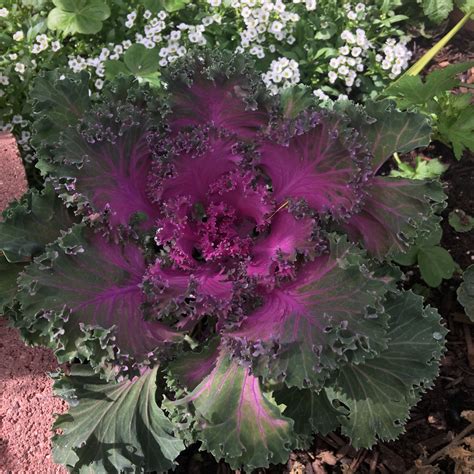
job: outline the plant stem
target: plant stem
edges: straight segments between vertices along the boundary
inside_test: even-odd
[[[435,56],[456,34],[464,25],[469,19],[472,14],[474,14],[474,9],[470,9],[464,16],[442,39],[429,50],[413,65],[400,77],[407,76],[415,76],[419,74]]]

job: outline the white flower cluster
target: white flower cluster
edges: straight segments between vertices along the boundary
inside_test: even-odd
[[[295,60],[283,57],[272,61],[269,71],[263,74],[262,75],[262,79],[269,91],[271,95],[276,95],[280,90],[288,88],[299,83],[300,79],[299,65]]]
[[[149,49],[152,49],[163,40],[162,32],[166,29],[167,26],[164,20],[167,18],[167,13],[164,11],[160,11],[153,19],[150,10],[146,10],[143,16],[148,22],[145,24],[143,33],[135,33],[135,41],[140,44],[142,44]],[[136,12],[131,12],[135,13],[136,16]]]
[[[345,41],[345,44],[339,48],[339,56],[332,58],[329,63],[330,69],[328,75],[329,82],[332,84],[338,79],[343,80],[346,87],[351,88],[354,84],[358,86],[361,80],[357,79],[358,72],[363,72],[365,68],[364,63],[364,59],[367,55],[369,50],[372,46],[370,41],[367,38],[366,33],[362,28],[357,28],[354,33],[346,29],[340,35],[341,39]]]
[[[390,71],[389,78],[394,79],[401,74],[402,71],[406,69],[412,56],[412,52],[406,46],[408,39],[402,37],[398,43],[393,37],[386,40],[382,50],[383,55],[379,53],[375,57],[376,61],[381,64],[382,69]]]
[[[240,34],[241,40],[236,52],[242,52],[247,49],[250,54],[254,55],[260,59],[265,57],[265,52],[264,45],[268,45],[269,52],[274,52],[276,49],[274,42],[285,42],[291,45],[297,40],[292,34],[296,24],[300,19],[300,15],[295,12],[288,11],[287,6],[282,0],[270,1],[272,0],[231,0],[230,5],[242,19],[245,28]],[[312,10],[316,8],[316,1],[306,1],[306,6],[307,10]],[[214,7],[217,2],[209,0],[210,5]],[[295,1],[292,3],[303,3],[300,1]]]
[[[49,38],[44,34],[40,34],[36,36],[36,42],[32,47],[31,52],[34,54],[38,54],[43,51],[47,49],[49,45]]]

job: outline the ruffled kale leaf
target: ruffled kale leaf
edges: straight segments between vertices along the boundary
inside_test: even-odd
[[[314,431],[327,432],[340,426],[357,446],[370,446],[378,439],[391,439],[400,433],[410,407],[436,374],[445,331],[433,309],[424,309],[420,298],[395,290],[401,271],[385,262],[409,250],[409,243],[430,232],[434,212],[442,208],[444,194],[436,184],[380,176],[382,164],[395,152],[408,151],[429,141],[429,125],[419,114],[398,112],[389,101],[370,104],[366,111],[346,104],[329,111],[318,110],[305,101],[284,101],[284,111],[265,95],[262,82],[245,56],[203,50],[175,62],[163,78],[167,88],[160,90],[123,76],[106,85],[99,96],[88,96],[88,76],[49,73],[38,79],[32,93],[36,117],[34,145],[47,186],[42,193],[33,192],[7,212],[0,240],[2,248],[0,298],[28,343],[50,346],[61,361],[89,363],[89,368],[63,379],[56,385],[63,395],[76,397],[69,414],[59,418],[57,426],[65,432],[55,438],[55,459],[76,471],[162,470],[168,468],[183,444],[171,436],[171,419],[184,441],[200,441],[203,447],[235,467],[249,470],[285,461],[290,449],[305,445]],[[159,408],[164,393],[167,412]]]
[[[334,388],[327,390],[330,399],[337,399],[349,408],[349,415],[341,419],[343,433],[350,437],[355,448],[372,446],[377,439],[393,440],[402,433],[411,407],[417,400],[420,392],[430,387],[439,370],[439,361],[444,351],[444,337],[447,331],[440,323],[440,315],[431,307],[424,308],[422,298],[410,292],[406,292],[400,295],[391,295],[385,305],[386,310],[389,315],[388,346],[378,356],[361,364],[350,364],[340,370],[334,381]]]
[[[57,379],[54,385],[55,392],[70,404],[69,412],[58,417],[53,428],[62,432],[54,436],[53,458],[56,463],[62,464],[77,472],[126,472],[139,470],[144,472],[157,471],[162,472],[175,466],[173,461],[184,448],[184,443],[173,435],[173,425],[159,406],[156,382],[158,367],[146,370],[138,377],[117,383],[104,381],[86,366],[74,365],[70,374]]]
[[[349,361],[358,361],[375,356],[386,344],[385,334],[386,320],[381,305],[385,292],[392,282],[390,277],[385,278],[370,272],[370,264],[356,247],[343,238],[334,236],[330,240],[330,250],[301,269],[295,279],[261,295],[265,303],[244,319],[238,328],[226,334],[228,342],[241,357],[248,358],[256,373],[267,378],[284,380],[287,385],[302,388],[309,385],[321,387],[331,371],[339,365]]]
[[[46,245],[59,237],[62,231],[67,231],[76,220],[56,195],[52,186],[48,185],[43,191],[31,190],[26,193],[20,201],[13,202],[3,213],[4,220],[0,223],[0,249],[7,260],[12,263],[29,262],[34,257],[42,253]]]
[[[103,237],[81,224],[74,227],[69,233],[47,248],[46,252],[35,259],[34,263],[26,268],[19,280],[19,297],[23,315],[16,325],[21,328],[26,339],[34,343],[41,343],[54,349],[60,361],[71,361],[76,357],[93,360],[98,366],[104,363],[103,357],[114,358],[109,349],[104,353],[108,346],[114,346],[118,357],[140,362],[161,345],[176,340],[177,334],[158,322],[144,320],[141,306],[144,302],[144,295],[140,287],[145,270],[145,262],[142,252],[135,242],[124,242],[120,245]],[[94,341],[103,336],[98,348]],[[103,329],[111,331],[104,335]]]
[[[201,440],[205,449],[209,451],[218,459],[224,458],[234,470],[243,466],[250,470],[259,467],[268,467],[270,462],[274,464],[285,462],[291,449],[293,420],[282,415],[279,408],[264,394],[259,378],[250,373],[248,368],[242,366],[224,352],[217,356],[214,368],[188,396],[173,403],[175,407],[180,405],[191,406],[195,411],[195,425],[196,439]]]

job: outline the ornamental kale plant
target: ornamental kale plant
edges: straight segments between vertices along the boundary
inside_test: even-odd
[[[408,250],[410,242],[430,225],[435,208],[442,205],[443,194],[437,183],[382,176],[383,163],[395,152],[405,152],[428,143],[431,130],[424,116],[395,110],[390,101],[368,103],[366,110],[339,102],[336,110],[319,110],[286,94],[284,104],[269,95],[250,61],[239,55],[203,52],[178,60],[165,78],[166,94],[124,76],[106,85],[100,98],[88,95],[88,74],[68,75],[50,72],[37,79],[33,92],[35,121],[33,142],[45,184],[43,191],[31,191],[7,210],[0,231],[2,281],[0,302],[29,343],[52,347],[60,362],[72,362],[71,370],[56,376],[55,390],[71,404],[69,414],[59,416],[55,424],[54,459],[76,471],[112,472],[166,470],[185,446],[197,441],[217,458],[223,458],[234,468],[252,469],[286,461],[290,450],[307,445],[313,433],[341,429],[356,447],[370,447],[378,440],[390,440],[402,433],[411,408],[437,375],[446,332],[435,309],[423,305],[422,298],[397,286],[402,273],[390,263],[392,254]]]

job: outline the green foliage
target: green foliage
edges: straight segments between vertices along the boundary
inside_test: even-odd
[[[182,441],[174,437],[172,425],[158,404],[156,382],[158,367],[147,371],[132,381],[128,380],[119,383],[103,381],[86,366],[74,365],[71,370],[71,374],[57,379],[54,385],[54,391],[71,405],[68,413],[57,418],[53,428],[61,430],[61,434],[54,436],[53,455],[55,462],[74,468],[74,472],[134,472],[164,471],[173,467],[173,461],[184,447]]]
[[[393,260],[402,265],[409,266],[418,264],[422,278],[431,287],[436,288],[441,284],[442,280],[451,278],[456,268],[456,264],[447,250],[443,248],[439,245],[442,237],[442,230],[438,221],[433,220],[431,224],[423,234],[418,237],[407,253],[403,254],[396,254]]]
[[[149,10],[154,13],[164,9],[168,12],[175,12],[185,8],[186,5],[190,3],[191,0],[142,0],[143,5]]]
[[[123,57],[123,61],[117,60],[109,60],[105,62],[105,73],[107,79],[114,79],[118,74],[132,75],[156,86],[160,85],[158,69],[158,55],[156,49],[149,49],[141,44],[134,44],[126,51]]]
[[[456,75],[474,66],[474,62],[451,65],[442,69],[436,70],[427,75],[424,80],[418,75],[406,75],[400,78],[387,88],[384,94],[395,99],[399,108],[403,110],[416,109],[431,118],[434,131],[434,138],[452,147],[457,160],[461,158],[465,149],[474,151],[474,107],[471,103],[472,95],[468,93],[455,95],[449,91],[461,85]]]
[[[437,159],[428,159],[417,155],[415,163],[413,166],[407,163],[401,161],[397,161],[398,169],[391,170],[390,176],[418,180],[433,179],[437,179],[445,172],[448,167]]]
[[[458,299],[460,303],[464,308],[467,316],[474,322],[474,265],[471,265],[464,271],[463,276],[463,281],[457,291]]]
[[[462,232],[462,233],[471,231],[474,227],[474,218],[466,213],[460,209],[455,209],[450,212],[448,217],[450,225],[458,232]]]
[[[102,0],[53,0],[55,7],[48,15],[48,28],[55,30],[60,30],[65,35],[71,35],[76,33],[85,34],[94,34],[98,32],[102,29],[103,23],[110,15],[110,9],[106,3]]]
[[[424,12],[428,19],[435,23],[439,23],[447,18],[449,14],[453,8],[453,0],[422,0],[422,7]]]

